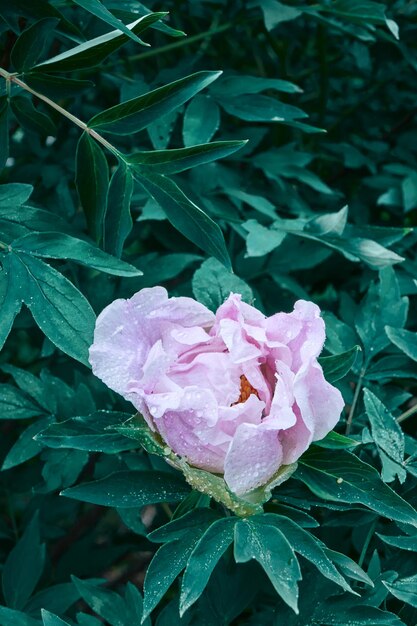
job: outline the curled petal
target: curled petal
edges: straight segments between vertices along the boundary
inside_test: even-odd
[[[237,430],[226,456],[224,467],[224,477],[228,487],[238,495],[244,494],[267,482],[279,468],[282,462],[283,453],[281,444],[278,438],[277,430],[268,430],[263,425],[241,424]]]

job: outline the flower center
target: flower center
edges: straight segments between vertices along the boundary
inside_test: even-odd
[[[240,395],[238,400],[231,405],[232,406],[240,403],[244,403],[248,399],[250,395],[254,394],[259,398],[258,391],[252,386],[248,380],[245,375],[241,375],[240,378],[241,385],[240,386]]]

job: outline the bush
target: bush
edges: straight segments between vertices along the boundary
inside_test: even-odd
[[[395,626],[417,624],[417,501],[416,379],[417,375],[416,295],[417,133],[415,126],[416,6],[410,1],[320,0],[316,4],[290,0],[197,0],[138,3],[134,0],[22,0],[0,3],[0,417],[2,421],[1,538],[3,591],[0,626],[127,625],[270,626],[326,625]],[[311,300],[322,308],[327,339],[320,361],[327,379],[341,390],[346,405],[334,432],[310,447],[291,476],[245,506],[209,474],[203,479],[134,418],[132,405],[93,376],[88,358],[97,313],[114,300],[157,285],[165,286],[171,296],[190,296],[215,311],[233,291],[267,315],[290,310],[297,299]]]

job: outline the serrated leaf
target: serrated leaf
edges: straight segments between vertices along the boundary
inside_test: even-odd
[[[40,542],[38,514],[36,514],[28,525],[22,536],[8,556],[4,565],[2,576],[3,591],[6,602],[9,607],[22,610],[35,588],[39,580],[43,570],[45,557],[45,547]]]
[[[63,491],[62,495],[74,499],[101,505],[122,508],[138,507],[159,502],[173,502],[178,501],[188,493],[189,489],[182,479],[170,473],[158,472],[137,471],[133,470],[116,472],[104,478],[88,483],[81,484]]]
[[[94,116],[88,123],[89,127],[120,135],[128,135],[143,129],[160,117],[179,107],[201,90],[218,78],[221,72],[215,72],[203,71],[186,77],[120,104],[113,107]]]
[[[343,353],[327,357],[319,357],[319,362],[322,367],[325,378],[331,383],[341,379],[349,372],[355,363],[358,352],[362,350],[358,345]]]
[[[361,460],[350,452],[340,450],[334,452],[312,446],[299,460],[299,467],[295,476],[300,480],[317,496],[331,502],[342,502],[362,504],[379,514],[398,522],[407,523],[417,527],[417,513],[408,502],[404,500],[382,481],[376,469]]]
[[[132,228],[132,219],[130,210],[130,206],[133,190],[133,178],[125,163],[120,161],[118,167],[114,172],[110,181],[107,198],[107,208],[104,226],[104,246],[106,251],[120,258],[126,238],[127,238]]]
[[[109,170],[106,158],[102,150],[94,140],[90,137],[88,133],[83,133],[77,145],[76,160],[76,183],[77,189],[87,222],[88,226],[93,238],[99,243],[102,241],[103,237],[104,222],[107,204],[107,197],[109,182]]]
[[[44,18],[31,25],[20,34],[13,47],[11,53],[11,60],[15,68],[18,72],[22,72],[26,71],[36,64],[38,60],[43,54],[46,48],[49,39],[55,27],[59,23],[59,19],[55,18]]]
[[[60,259],[69,259],[84,265],[112,275],[128,277],[133,276],[139,276],[143,273],[133,266],[108,254],[97,247],[88,242],[63,233],[47,232],[41,233],[32,233],[24,236],[12,242],[11,246],[13,250],[26,253],[38,257]]]
[[[104,59],[126,42],[129,41],[129,37],[119,30],[115,30],[78,45],[71,49],[57,55],[35,66],[37,70],[44,72],[65,72],[93,67],[101,64]],[[127,28],[137,35],[166,15],[166,13],[150,13],[127,25]]]
[[[200,267],[193,275],[192,284],[193,293],[196,299],[213,311],[216,311],[219,306],[228,298],[231,292],[241,294],[243,301],[251,303],[254,297],[252,290],[248,284],[236,275],[226,269],[220,262],[213,258],[204,261]]]
[[[220,261],[225,267],[230,268],[230,261],[221,229],[209,216],[190,200],[172,180],[162,175],[148,173],[144,176],[135,171],[135,178],[163,209],[172,225],[195,244]]]
[[[293,610],[298,615],[298,590],[297,583],[302,577],[297,559],[290,545],[283,534],[278,528],[260,523],[256,518],[240,520],[235,525],[235,535],[234,552],[236,563],[242,563],[254,559],[261,565],[278,594]]]

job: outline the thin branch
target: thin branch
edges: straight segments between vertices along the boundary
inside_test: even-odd
[[[355,390],[353,399],[349,414],[347,420],[345,433],[347,436],[350,432],[354,415],[359,398],[360,393],[362,388],[363,381],[366,371],[366,367],[363,367],[360,373]]]
[[[0,67],[0,75],[5,79],[7,84],[13,83],[19,86],[23,89],[42,101],[65,117],[91,136],[99,143],[118,158],[121,158],[121,155],[115,147],[103,137],[93,129],[89,128],[87,124],[46,96],[36,91],[19,78],[16,74],[12,74]]]
[[[397,418],[397,423],[401,423],[406,420],[410,417],[417,413],[417,403],[416,403],[409,409],[403,413]]]

